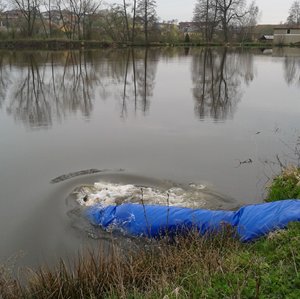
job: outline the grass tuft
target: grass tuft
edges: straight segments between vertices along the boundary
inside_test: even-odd
[[[269,202],[278,200],[289,199],[300,199],[300,168],[293,166],[289,166],[283,169],[281,174],[274,178],[271,185],[268,188],[268,195],[266,201]]]

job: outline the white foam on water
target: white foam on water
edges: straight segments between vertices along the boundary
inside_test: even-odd
[[[80,205],[85,206],[91,206],[96,204],[107,205],[115,205],[125,203],[153,204],[175,206],[193,206],[193,204],[189,203],[190,199],[190,194],[180,187],[173,187],[167,190],[160,190],[156,188],[138,186],[131,184],[115,184],[104,182],[97,182],[90,186],[81,186],[77,192],[77,200]],[[198,189],[204,189],[206,186],[202,186]],[[198,200],[198,205],[201,204]]]

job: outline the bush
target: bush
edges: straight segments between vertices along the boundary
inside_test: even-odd
[[[185,42],[186,43],[190,43],[190,37],[188,33],[185,35],[184,43]]]
[[[281,174],[274,178],[273,182],[272,183],[268,189],[268,195],[266,201],[269,202],[278,200],[291,199],[296,199],[300,198],[300,168],[298,168],[294,166],[290,166],[283,170]]]

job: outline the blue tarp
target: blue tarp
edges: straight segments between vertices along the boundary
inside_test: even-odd
[[[236,211],[216,211],[200,209],[194,209],[178,207],[171,207],[154,205],[124,204],[116,206],[106,206],[96,205],[88,208],[87,213],[88,218],[94,225],[98,225],[105,229],[116,229],[132,236],[140,236],[154,238],[160,237],[168,233],[168,235],[177,234],[195,228],[202,234],[212,231],[220,231],[226,224],[236,228],[238,234],[241,240],[245,242],[253,240],[275,230],[285,228],[291,222],[300,221],[300,200],[285,200],[276,202],[245,206]]]

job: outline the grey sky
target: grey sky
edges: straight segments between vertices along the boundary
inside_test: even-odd
[[[163,20],[167,20],[176,19],[179,21],[187,21],[191,20],[195,3],[196,3],[196,0],[157,0],[157,12],[159,17]],[[288,15],[289,9],[294,1],[295,0],[256,0],[256,4],[259,6],[261,14],[259,22],[261,24],[276,24],[281,22],[285,22]],[[107,3],[121,3],[123,0],[106,0]],[[250,3],[250,0],[247,1]]]

